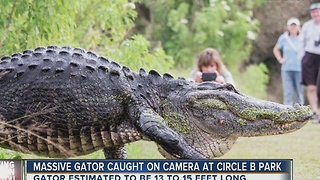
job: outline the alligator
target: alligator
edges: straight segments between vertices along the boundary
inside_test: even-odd
[[[155,142],[160,152],[165,158],[188,159],[202,159],[215,158],[223,155],[228,152],[239,137],[245,137],[275,135],[293,132],[303,127],[312,115],[310,107],[298,104],[291,106],[254,98],[242,93],[230,84],[221,84],[209,82],[196,83],[181,77],[175,78],[167,73],[160,75],[156,70],[134,72],[129,68],[94,52],[68,46],[47,46],[25,51],[1,58],[0,69],[0,147],[24,153],[53,158],[66,158],[79,156],[102,150],[106,159],[127,159],[126,147],[127,143],[143,140]]]

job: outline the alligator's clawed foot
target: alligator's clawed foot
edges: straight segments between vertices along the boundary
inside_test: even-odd
[[[162,118],[158,114],[151,110],[146,110],[141,114],[140,121],[141,130],[146,134],[146,136],[159,145],[167,152],[173,156],[180,159],[205,159],[206,157],[200,153],[198,152],[187,143],[178,133],[174,131],[165,124]]]

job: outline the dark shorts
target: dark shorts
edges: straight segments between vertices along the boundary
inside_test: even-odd
[[[320,65],[320,55],[306,52],[306,53],[302,60],[302,84],[307,85],[317,85],[317,81]]]

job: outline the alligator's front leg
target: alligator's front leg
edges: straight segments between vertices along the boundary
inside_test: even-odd
[[[164,121],[162,117],[151,109],[144,109],[141,113],[137,125],[148,138],[153,141],[159,145],[167,152],[173,156],[180,159],[205,159],[206,157],[202,154],[197,151],[193,148],[176,132],[167,126]]]

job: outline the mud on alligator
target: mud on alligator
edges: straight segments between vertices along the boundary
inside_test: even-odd
[[[161,154],[167,158],[198,159],[219,157],[226,153],[232,146],[238,137],[244,137],[274,135],[292,132],[304,126],[312,114],[310,107],[300,105],[288,106],[271,102],[259,100],[242,94],[229,84],[202,83],[198,84],[181,78],[174,78],[168,74],[159,75],[156,71],[152,70],[148,73],[142,69],[138,72],[133,72],[128,68],[106,58],[80,48],[48,46],[13,54],[2,58],[0,64],[0,147],[34,155],[49,157],[60,158],[84,155],[103,149],[106,158],[126,158],[125,144],[143,139],[153,141],[158,145]]]

